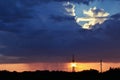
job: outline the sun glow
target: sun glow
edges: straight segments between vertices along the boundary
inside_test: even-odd
[[[75,63],[71,63],[71,67],[77,67],[77,64]]]

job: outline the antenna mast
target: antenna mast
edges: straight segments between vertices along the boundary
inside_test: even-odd
[[[104,61],[100,60],[100,71],[102,74],[102,62]]]
[[[72,65],[73,63],[72,68],[72,72],[75,72],[75,57],[73,53],[72,58]]]

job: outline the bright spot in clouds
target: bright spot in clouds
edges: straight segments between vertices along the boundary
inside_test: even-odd
[[[86,15],[84,17],[80,17],[76,15],[76,8],[75,10],[76,5],[72,3],[68,2],[66,3],[64,3],[65,11],[66,9],[67,14],[71,16],[75,16],[76,23],[77,23],[82,26],[83,29],[89,29],[87,30],[95,28],[92,26],[95,26],[97,24],[101,24],[106,20],[107,20],[110,14],[103,9],[99,9],[95,7],[91,8],[88,10],[83,10],[83,14]],[[85,24],[80,24],[83,23]]]
[[[75,5],[72,3],[68,2],[64,4],[65,9],[69,14],[67,15],[73,16],[77,15],[75,13]]]
[[[83,29],[93,29],[93,25],[94,26],[97,24],[102,24],[106,19],[107,21],[107,19],[109,15],[109,13],[105,12],[104,9],[97,9],[96,7],[92,7],[94,8],[90,8],[89,10],[83,10],[83,15],[84,13],[85,17],[77,17],[76,15],[75,19],[78,24],[80,24],[80,22],[85,22],[82,26]]]

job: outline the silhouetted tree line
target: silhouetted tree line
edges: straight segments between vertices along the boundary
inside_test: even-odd
[[[102,73],[100,73],[96,70],[90,69],[92,70],[86,70],[79,72],[72,72],[56,71],[39,71],[39,70],[31,72],[32,71],[17,72],[13,71],[15,72],[4,71],[0,71],[0,80],[120,80],[120,68],[111,68],[107,71]]]

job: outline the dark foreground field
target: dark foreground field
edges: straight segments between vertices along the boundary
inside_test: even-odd
[[[30,71],[24,72],[20,72],[22,73],[17,72],[1,71],[0,72],[0,80],[120,80],[120,68],[116,68],[118,69],[111,69],[105,72],[101,73],[100,73],[96,70],[87,70],[79,72],[71,72],[55,71],[40,71],[28,72]]]

